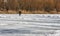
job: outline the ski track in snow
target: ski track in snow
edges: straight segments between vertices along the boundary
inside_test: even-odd
[[[54,15],[57,16],[57,17],[55,17],[54,18],[49,16],[48,17],[44,17],[44,15],[36,14],[34,16],[33,14],[22,14],[20,17],[18,14],[0,14],[0,36],[59,36],[60,35],[60,16],[59,15],[57,16],[57,15]],[[47,16],[46,14],[45,16]],[[52,15],[51,15],[52,16]],[[58,16],[59,16],[59,17]],[[57,18],[58,17],[58,18]]]

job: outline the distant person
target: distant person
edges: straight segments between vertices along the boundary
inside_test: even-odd
[[[6,9],[7,13],[9,9],[8,8],[7,6]]]
[[[19,11],[19,17],[21,15],[21,11]]]

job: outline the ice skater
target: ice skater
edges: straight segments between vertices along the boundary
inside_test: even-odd
[[[19,17],[21,15],[21,11],[19,11]]]

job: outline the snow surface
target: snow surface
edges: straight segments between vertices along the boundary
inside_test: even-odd
[[[51,14],[52,15],[45,14],[47,15],[43,14],[23,14],[20,16],[17,14],[0,14],[0,36],[60,36],[60,15],[58,14],[59,15],[55,14],[53,15]]]

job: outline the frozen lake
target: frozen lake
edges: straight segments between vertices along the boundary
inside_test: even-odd
[[[57,15],[49,15],[47,14],[48,15],[36,14],[32,15],[34,14],[23,14],[20,16],[17,14],[0,14],[0,36],[59,36],[60,32],[60,15],[55,14]]]

